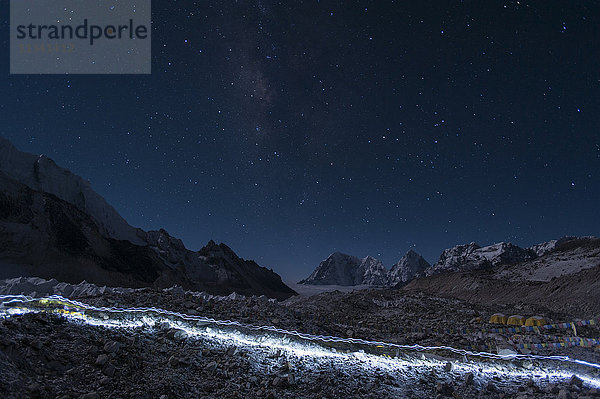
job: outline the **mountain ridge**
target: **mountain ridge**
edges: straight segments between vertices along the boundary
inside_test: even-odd
[[[404,282],[408,281],[408,276],[412,277],[429,265],[421,256],[411,249],[406,255],[389,270],[384,266],[382,262],[370,256],[362,258],[337,252],[333,253],[320,263],[317,267],[307,278],[300,281],[299,284],[318,285],[330,285],[353,286],[361,285],[378,286],[390,286],[395,284],[400,281]],[[393,283],[389,282],[393,279]]]
[[[109,237],[122,240],[127,240],[135,244],[144,245],[143,239],[138,236],[140,230],[129,225],[123,217],[101,196],[92,189],[90,182],[58,165],[50,158],[44,155],[36,155],[20,151],[7,139],[0,137],[0,171],[4,173],[9,177],[26,185],[34,190],[49,193],[74,205],[91,216]]]
[[[100,196],[92,190],[89,182],[57,165],[51,159],[21,152],[6,140],[0,138],[0,278],[27,276],[58,279],[65,282],[78,283],[82,280],[109,286],[135,287],[152,286],[160,288],[179,285],[187,289],[202,290],[219,295],[235,293],[247,295],[265,295],[273,298],[284,299],[297,293],[282,282],[281,277],[271,270],[261,267],[253,261],[240,258],[225,244],[217,244],[211,241],[199,251],[187,250],[181,240],[171,236],[163,229],[148,232],[132,227]]]
[[[391,287],[403,285],[415,279],[434,276],[439,274],[468,272],[488,269],[503,270],[506,275],[517,275],[513,269],[516,265],[545,258],[571,243],[586,239],[595,240],[595,237],[586,237],[567,236],[560,238],[523,248],[509,242],[500,242],[482,247],[474,242],[459,245],[443,250],[437,262],[430,265],[423,257],[411,249],[397,262],[388,270],[377,260],[369,256],[362,259],[349,255],[335,252],[319,264],[313,273],[298,283],[313,285],[337,285],[346,286],[361,285]],[[372,270],[368,269],[360,269],[364,272],[361,279],[356,278],[358,268],[364,259],[370,259],[370,263],[382,265]],[[540,260],[542,266],[537,266],[537,275],[552,274],[557,272],[548,270],[550,266]],[[353,277],[347,278],[342,270],[347,270]],[[583,267],[587,267],[587,263],[580,261]]]

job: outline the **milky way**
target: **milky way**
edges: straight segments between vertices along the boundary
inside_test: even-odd
[[[411,2],[372,1],[346,2],[333,1],[279,2],[265,1],[153,2],[153,62],[150,76],[9,76],[7,57],[3,57],[3,100],[0,106],[1,133],[23,151],[45,154],[88,180],[133,225],[148,229],[164,228],[196,250],[210,239],[225,242],[243,257],[252,258],[292,280],[305,276],[327,255],[337,250],[360,256],[373,255],[389,266],[412,247],[433,263],[443,248],[471,241],[484,245],[506,240],[525,246],[566,235],[598,234],[600,186],[599,86],[600,8],[597,2],[459,1]],[[1,24],[8,30],[9,4],[3,3]],[[4,34],[1,44],[8,55],[8,37]]]

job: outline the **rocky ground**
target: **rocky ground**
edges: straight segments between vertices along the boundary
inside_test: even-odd
[[[356,360],[309,357],[265,347],[253,347],[189,336],[167,327],[128,329],[114,329],[73,323],[54,315],[42,314],[25,314],[0,321],[0,397],[13,398],[380,398],[420,398],[443,397],[466,398],[510,398],[514,397],[567,398],[600,397],[600,393],[577,379],[556,384],[522,378],[505,383],[501,373],[484,378],[477,373],[457,372],[449,362],[438,367],[406,367],[401,369],[367,366]],[[459,348],[478,346],[507,346],[523,337],[477,332],[491,326],[485,322],[492,313],[542,315],[550,321],[568,321],[570,315],[550,312],[541,306],[519,306],[495,308],[393,290],[368,290],[351,293],[330,292],[310,297],[293,298],[285,302],[274,302],[263,298],[213,299],[207,300],[177,290],[163,291],[145,289],[124,294],[112,293],[77,300],[94,305],[119,307],[152,306],[180,312],[311,333],[424,345],[444,344]],[[565,354],[600,363],[600,352],[591,348],[556,348],[535,351],[540,354]],[[580,328],[579,334],[599,338],[598,328]],[[445,331],[458,328],[470,330],[461,332]],[[408,327],[416,332],[405,332]]]

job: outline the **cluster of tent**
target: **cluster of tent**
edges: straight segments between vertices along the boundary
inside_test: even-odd
[[[507,316],[501,313],[496,313],[491,316],[489,322],[495,324],[500,324],[518,326],[543,326],[549,323],[541,316],[534,316],[527,318],[523,316],[519,315],[515,315]]]

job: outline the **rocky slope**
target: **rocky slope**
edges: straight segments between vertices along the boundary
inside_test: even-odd
[[[309,350],[301,355],[276,347],[243,345],[221,338],[213,340],[193,336],[163,323],[141,328],[113,329],[68,322],[56,314],[27,314],[0,320],[0,396],[4,398],[42,397],[95,398],[112,397],[155,398],[405,398],[461,397],[466,398],[519,398],[596,397],[599,391],[577,380],[570,383],[571,373],[561,381],[550,381],[542,374],[532,373],[519,378],[515,371],[521,366],[517,361],[489,373],[477,364],[466,364],[474,359],[445,358],[438,353],[422,357],[436,361],[435,365],[424,365],[419,362],[391,367],[377,363],[371,365],[354,361],[314,357]],[[330,292],[308,298],[294,297],[282,303],[258,298],[223,299],[184,295],[181,291],[144,288],[140,290],[104,291],[79,300],[98,306],[138,307],[150,306],[188,314],[282,328],[308,333],[428,346],[444,344],[459,348],[484,345],[492,347],[536,340],[540,334],[501,334],[482,332],[490,326],[478,319],[487,320],[491,314],[500,311],[506,314],[541,314],[553,322],[569,321],[572,314],[548,313],[541,303],[530,306],[497,306],[440,298],[398,290],[365,290],[353,293]],[[568,356],[598,363],[599,353],[589,348],[571,347],[556,349],[543,348],[534,353]],[[582,336],[598,337],[598,326],[578,330]],[[466,327],[467,331],[456,331],[456,327]]]
[[[228,294],[236,291],[242,294],[267,296],[282,299],[295,294],[277,274],[252,262],[240,258],[224,244],[218,245],[211,241],[206,247],[197,252],[187,250],[181,241],[172,237],[164,230],[146,232],[131,227],[99,195],[95,194],[84,180],[59,167],[47,158],[21,153],[4,140],[0,140],[0,278],[27,276],[58,279],[65,282],[78,283],[83,280],[107,286],[140,287],[145,286],[166,287],[178,284],[188,289],[203,290],[217,294]]]

